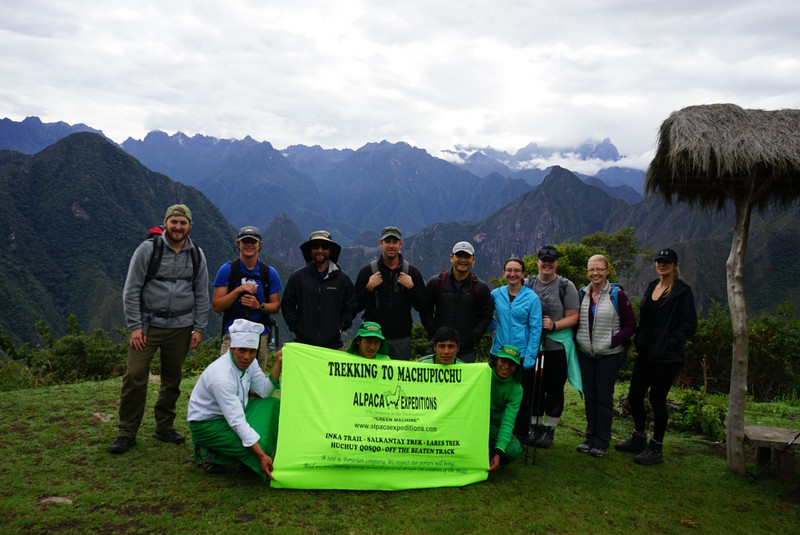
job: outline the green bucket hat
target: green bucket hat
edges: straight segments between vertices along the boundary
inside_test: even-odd
[[[349,346],[347,352],[353,354],[357,354],[358,349],[357,344],[360,337],[375,337],[380,339],[381,343],[378,352],[378,354],[388,355],[388,343],[382,333],[381,326],[375,322],[363,322],[359,328],[355,337]]]
[[[520,357],[520,350],[512,345],[503,345],[497,354],[497,357],[502,357],[507,358],[511,360],[519,366],[521,362]]]

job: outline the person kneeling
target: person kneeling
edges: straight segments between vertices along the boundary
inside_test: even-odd
[[[203,371],[194,388],[190,397],[187,416],[192,434],[196,463],[209,473],[223,473],[225,465],[242,463],[261,475],[265,482],[267,477],[272,478],[273,460],[277,438],[280,399],[269,397],[275,389],[280,387],[279,380],[282,362],[282,351],[278,351],[277,360],[268,378],[255,360],[263,325],[243,319],[236,319],[230,327],[231,349],[214,361]],[[250,391],[257,396],[250,400]]]
[[[490,463],[489,472],[496,471],[501,465],[509,463],[517,459],[522,452],[522,448],[518,440],[513,434],[513,430],[517,414],[522,400],[523,391],[520,381],[520,350],[513,345],[503,345],[499,351],[496,358],[492,358],[490,364],[492,371],[489,442],[490,454]]]

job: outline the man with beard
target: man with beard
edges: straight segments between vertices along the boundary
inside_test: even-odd
[[[166,443],[181,444],[186,439],[173,428],[184,360],[188,350],[198,346],[207,323],[209,303],[207,266],[204,254],[188,237],[192,224],[192,213],[183,203],[168,207],[164,220],[164,233],[144,242],[136,249],[130,262],[123,293],[123,306],[130,335],[126,369],[121,390],[119,414],[119,435],[109,448],[109,453],[122,454],[136,443],[135,438],[144,413],[151,362],[158,349],[161,355],[161,385],[155,407],[155,430],[153,437]]]
[[[411,356],[411,342],[410,338],[412,327],[411,307],[415,308],[418,312],[423,311],[425,303],[425,283],[418,269],[403,259],[400,251],[403,243],[400,229],[390,226],[383,229],[380,236],[379,245],[381,249],[381,256],[361,269],[355,283],[355,290],[359,304],[359,310],[364,310],[363,319],[367,322],[375,322],[381,325],[389,348],[389,356],[394,359],[409,360]]]
[[[307,265],[295,271],[288,280],[281,301],[281,311],[289,329],[294,333],[296,342],[334,349],[338,349],[342,347],[341,333],[349,328],[357,312],[358,304],[351,279],[336,265],[342,248],[332,240],[329,231],[315,231],[300,247]]]
[[[421,316],[422,323],[431,338],[440,326],[449,326],[455,328],[458,332],[461,344],[458,358],[467,363],[475,362],[475,346],[486,331],[492,319],[494,304],[488,286],[470,271],[475,261],[473,245],[464,241],[455,244],[450,255],[452,270],[441,272],[429,279],[426,287],[431,306]]]

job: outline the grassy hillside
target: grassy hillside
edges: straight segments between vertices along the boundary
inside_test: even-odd
[[[728,472],[722,445],[669,431],[665,445],[665,463],[648,468],[634,464],[630,456],[612,451],[602,460],[575,452],[584,423],[582,401],[568,388],[567,406],[552,449],[538,451],[535,464],[512,463],[484,482],[464,487],[391,492],[288,490],[271,489],[246,469],[210,477],[192,463],[191,444],[167,445],[150,438],[153,428],[152,406],[158,385],[151,385],[145,418],[136,447],[122,456],[111,456],[105,449],[115,436],[120,379],[0,394],[0,439],[4,461],[0,467],[0,514],[3,534],[34,533],[414,533],[673,533],[795,533],[800,517],[797,484],[778,483],[769,472],[752,485]],[[748,406],[747,423],[797,427],[800,403]],[[177,414],[184,415],[193,380],[185,380]],[[627,436],[631,422],[617,418],[613,435]],[[179,419],[177,428],[188,435],[188,423]],[[618,394],[624,393],[627,385],[618,385]]]

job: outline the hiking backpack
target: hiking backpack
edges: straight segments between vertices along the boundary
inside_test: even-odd
[[[378,259],[375,259],[370,262],[371,273],[374,274],[379,271]],[[407,274],[409,273],[410,264],[407,260],[403,260],[401,268],[401,272]],[[379,299],[378,292],[374,290],[373,294],[376,310],[379,306]]]
[[[624,290],[622,284],[613,282],[607,282],[610,286],[610,295],[612,303],[619,317],[620,314],[619,305],[619,297],[618,295],[620,290]],[[627,363],[627,359],[629,350],[632,345],[632,337],[630,337],[622,343],[622,355],[623,369]],[[584,286],[579,292],[579,301],[581,304],[586,293]],[[577,323],[574,328],[577,334]]]
[[[144,286],[153,279],[174,282],[178,280],[185,280],[191,282],[194,287],[199,269],[200,259],[200,255],[199,248],[196,243],[192,242],[193,246],[190,250],[190,255],[192,263],[192,277],[166,277],[157,275],[163,257],[164,243],[163,239],[158,239],[162,236],[164,229],[160,226],[150,229],[148,236],[145,241],[153,241],[153,248],[145,277]]]
[[[241,281],[241,266],[240,259],[238,256],[229,263],[231,267],[229,276],[228,289],[229,293],[239,286]],[[257,278],[261,283],[264,290],[265,299],[268,299],[270,294],[270,267],[265,263],[259,259],[258,262],[259,274]],[[230,318],[234,317],[234,312],[232,307],[223,311],[221,333],[225,335],[225,328]],[[274,326],[276,323],[268,313],[262,313],[262,318],[255,323],[260,323],[266,326]]]
[[[471,272],[468,278],[469,292],[474,305],[476,309],[479,308],[480,296],[478,290],[478,277]],[[434,289],[435,297],[437,302],[440,297],[450,271],[446,270],[438,273],[438,283]]]

